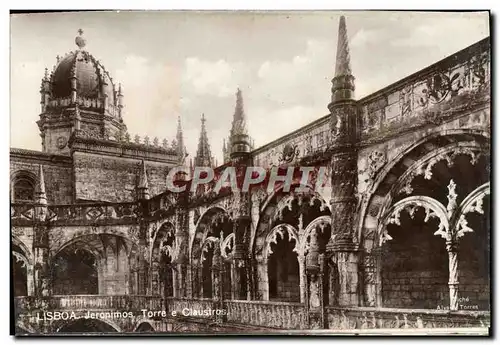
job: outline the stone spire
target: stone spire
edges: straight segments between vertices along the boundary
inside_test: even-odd
[[[139,178],[139,182],[137,188],[137,198],[140,200],[145,200],[149,199],[149,187],[146,168],[144,160],[142,160],[141,164],[141,168]]]
[[[355,88],[354,81],[355,79],[352,73],[350,61],[350,56],[345,16],[340,16],[337,49],[335,72],[335,75],[332,81],[332,95],[329,107],[330,108],[332,104],[354,99],[354,92]]]
[[[122,86],[120,82],[119,84],[117,95],[116,93],[118,111],[120,119],[122,118],[123,106],[123,99]]]
[[[48,69],[46,68],[45,67],[44,76],[42,80],[40,91],[41,97],[41,102],[40,100],[41,105],[41,109],[42,113],[45,112],[45,111],[50,99],[50,78],[48,74]]]
[[[233,117],[232,128],[231,128],[229,141],[227,149],[229,152],[231,158],[239,156],[239,155],[249,153],[253,149],[252,145],[252,141],[248,134],[246,119],[243,102],[242,93],[238,87],[236,94],[236,102],[235,111]]]
[[[39,165],[39,178],[36,185],[35,192],[35,203],[43,205],[47,205],[47,199],[45,186],[43,170],[42,165]]]
[[[194,166],[213,167],[213,157],[212,157],[205,124],[206,120],[204,114],[202,114],[201,121],[201,130],[198,145],[197,154],[194,160]]]
[[[177,145],[177,153],[181,161],[181,163],[184,163],[184,161],[186,154],[186,149],[184,144],[183,135],[183,131],[182,129],[180,116],[178,116],[177,131],[176,137]]]

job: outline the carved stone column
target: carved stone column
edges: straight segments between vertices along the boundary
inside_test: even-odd
[[[27,292],[28,296],[33,296],[35,292],[34,277],[34,273],[33,266],[31,265],[26,265],[27,279]]]
[[[211,271],[212,269],[212,297],[214,300],[218,300],[222,299],[222,275],[221,277],[222,269],[222,259],[220,253],[220,249],[218,249],[218,244],[216,242],[213,257],[212,266]]]
[[[49,267],[48,264],[49,249],[48,230],[46,225],[38,223],[34,227],[34,239],[33,243],[34,255],[34,296],[50,296],[52,293],[52,287]]]
[[[174,296],[177,297],[184,297],[191,296],[191,282],[188,276],[188,258],[186,253],[183,252],[187,249],[187,244],[181,244],[181,248],[177,260],[176,259],[177,264],[175,269],[172,275],[173,280]],[[182,243],[186,242],[184,238],[178,242]],[[182,249],[182,246],[185,246],[186,248]]]
[[[261,300],[268,301],[269,299],[269,289],[268,266],[268,258],[261,258],[256,261],[256,272],[257,280],[255,285],[257,289],[256,294]],[[300,260],[298,264],[300,265]]]
[[[299,281],[300,297],[300,301],[301,303],[305,303],[307,299],[307,278],[305,260],[303,253],[298,253],[298,257],[297,257],[299,268]]]
[[[152,264],[151,269],[151,294],[154,295],[158,295],[161,293],[160,290],[159,268],[159,263],[155,260]]]
[[[177,201],[180,206],[177,212],[177,223],[175,235],[176,241],[175,245],[179,255],[176,257],[177,269],[175,276],[175,284],[177,287],[175,294],[176,297],[182,297],[191,296],[191,283],[188,276],[189,254],[188,255],[189,247],[189,218],[187,210],[188,197],[188,193],[179,193]]]
[[[335,74],[332,83],[332,93],[331,102],[328,106],[331,115],[330,128],[330,145],[329,149],[332,153],[331,164],[331,176],[332,198],[330,202],[332,215],[332,237],[326,250],[335,253],[339,272],[340,289],[338,301],[341,306],[355,306],[359,304],[358,287],[358,248],[356,228],[357,200],[356,194],[358,171],[357,167],[358,153],[358,121],[357,106],[354,97],[355,86],[350,64],[350,55],[345,17],[341,16],[339,27]]]
[[[36,186],[35,193],[34,218],[33,239],[34,267],[34,291],[36,296],[49,296],[52,292],[52,287],[49,266],[48,268],[49,250],[49,230],[46,222],[46,218],[48,211],[43,170],[41,164],[39,167],[39,179]]]
[[[337,263],[339,271],[339,289],[338,304],[341,306],[359,306],[359,287],[358,264],[359,257],[357,252],[343,251],[337,251]]]
[[[365,253],[363,256],[363,275],[364,297],[364,306],[374,307],[377,306],[378,282],[377,272],[379,256],[379,249],[370,253]]]
[[[244,236],[250,232],[250,228],[251,218],[245,215],[237,217],[234,221],[235,246],[233,253],[233,285],[234,290],[232,293],[235,299],[246,300],[249,292],[247,286],[248,277],[251,276],[250,266],[248,262],[247,246]]]
[[[331,255],[326,259],[327,263],[324,265],[328,265],[328,277],[324,279],[328,279],[328,285],[329,289],[327,293],[328,293],[328,299],[329,305],[334,306],[338,305],[339,287],[339,275],[338,268],[336,262],[336,255]]]
[[[147,220],[148,214],[148,208],[147,203],[144,199],[140,201],[141,216],[139,222],[139,242],[138,251],[139,255],[138,260],[138,295],[144,295],[148,294],[148,264],[147,260],[148,246],[147,242],[148,224]]]
[[[449,288],[450,306],[450,310],[458,310],[458,288],[459,282],[458,278],[459,274],[458,265],[458,257],[457,252],[458,252],[456,243],[450,242],[452,241],[447,241],[446,246],[448,252],[449,262],[449,283],[448,281]]]
[[[201,265],[194,265],[190,267],[191,283],[191,297],[194,298],[198,298],[203,296],[202,293],[201,282],[200,278],[201,270],[202,270]]]
[[[319,247],[317,235],[317,231],[313,231],[310,237],[309,250],[306,257],[306,271],[308,280],[309,298],[309,304],[310,308],[317,308],[320,306],[319,285],[318,277],[319,271]]]
[[[223,269],[223,261],[220,250],[220,244],[216,243],[215,245],[212,264],[212,277],[213,285],[212,297],[214,301],[214,310],[223,310],[223,288],[224,284]],[[222,315],[217,315],[217,313],[214,317],[216,323],[221,323],[224,321]]]
[[[306,257],[306,271],[307,277],[306,281],[307,291],[307,303],[309,315],[309,327],[313,329],[324,328],[324,308],[323,291],[324,255],[319,253],[318,235],[316,231],[313,231],[310,237],[309,250]]]

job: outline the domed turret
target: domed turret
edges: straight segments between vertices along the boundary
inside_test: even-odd
[[[52,98],[59,98],[70,97],[72,91],[75,91],[77,96],[88,98],[108,97],[108,102],[114,105],[115,103],[114,86],[107,72],[92,55],[85,51],[80,50],[75,52],[70,53],[59,62],[51,78],[52,90]],[[73,77],[76,79],[76,90],[72,84]]]
[[[121,86],[115,85],[109,73],[100,62],[85,49],[87,41],[83,36],[83,30],[79,29],[75,42],[78,48],[62,57],[57,56],[57,63],[49,77],[45,72],[40,91],[41,95],[41,114],[38,123],[41,132],[42,142],[45,152],[69,153],[69,148],[67,144],[73,131],[78,135],[97,139],[116,138],[127,130],[122,118],[123,98]]]
[[[116,97],[117,91],[111,77],[102,64],[83,48],[86,46],[86,41],[83,37],[83,31],[79,29],[79,35],[74,39],[79,49],[73,52],[68,53],[62,58],[58,58],[58,62],[50,78],[51,92],[51,100],[70,98],[71,103],[80,102],[84,103],[90,100],[96,105],[109,110],[115,115],[121,116],[121,114],[116,114],[113,108],[118,106]]]

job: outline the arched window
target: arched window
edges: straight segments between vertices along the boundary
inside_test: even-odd
[[[13,186],[13,202],[33,202],[34,200],[35,188],[35,184],[33,179],[29,177],[25,176],[20,176],[15,179]]]

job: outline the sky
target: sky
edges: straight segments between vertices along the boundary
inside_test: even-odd
[[[46,67],[51,71],[56,62],[56,58],[76,49],[74,40],[80,27],[87,41],[86,50],[103,63],[115,82],[121,82],[124,96],[124,120],[131,135],[174,139],[179,115],[183,126],[185,143],[190,157],[195,157],[201,124],[201,114],[205,113],[206,125],[213,156],[222,163],[222,140],[228,136],[234,111],[236,88],[242,90],[250,134],[258,147],[326,115],[331,93],[331,80],[334,75],[339,15],[346,15],[352,70],[356,80],[356,99],[361,98],[382,88],[490,35],[487,12],[354,12],[319,11],[297,12],[216,12],[118,11],[45,14],[11,14],[11,38],[10,141],[12,147],[41,150],[41,141],[36,123],[40,113],[40,84]]]

